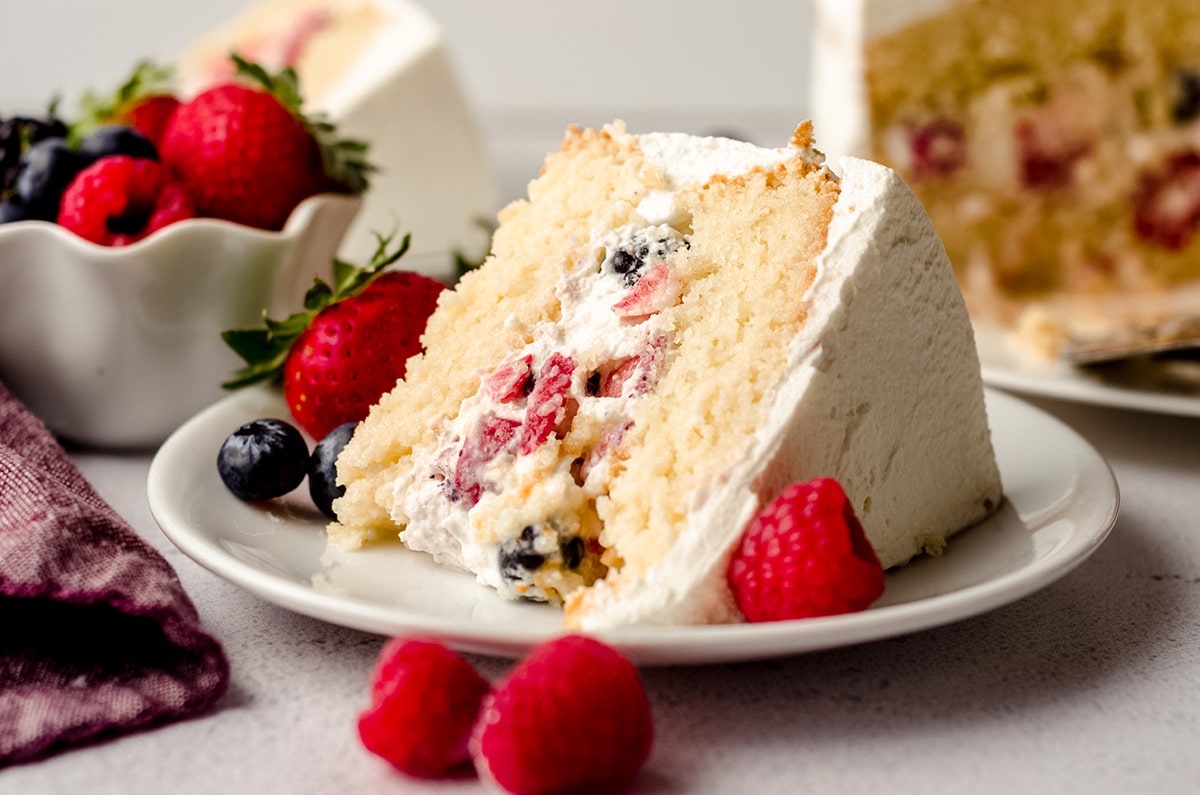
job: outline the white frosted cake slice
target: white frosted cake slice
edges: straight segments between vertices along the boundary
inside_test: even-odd
[[[406,379],[374,407],[338,460],[339,478],[346,486],[329,539],[343,548],[394,536],[510,596],[565,603],[569,627],[738,621],[725,576],[731,547],[759,508],[792,482],[830,476],[841,481],[883,566],[896,566],[925,551],[939,552],[949,536],[986,516],[1002,499],[972,332],[949,262],[926,215],[896,172],[863,160],[845,159],[839,178],[824,166],[805,123],[783,149],[765,149],[738,141],[673,134],[631,135],[619,122],[598,131],[572,128],[522,200],[503,210],[489,260],[442,297],[424,335],[426,353],[409,361]]]
[[[411,268],[446,277],[450,260],[446,255],[458,249],[471,254],[487,249],[480,222],[494,217],[498,195],[492,166],[475,121],[456,79],[440,28],[428,14],[407,0],[267,0],[251,5],[226,26],[198,40],[179,61],[180,80],[186,95],[230,77],[232,50],[275,71],[291,65],[299,75],[306,110],[326,112],[344,136],[368,141],[371,162],[381,169],[374,175],[362,210],[347,234],[343,257],[365,262],[376,246],[372,232],[412,231]]]
[[[928,211],[946,247],[975,318],[1027,330],[1038,347],[1053,354],[1060,342],[1175,320],[1200,318],[1200,33],[1200,12],[1195,0],[1062,0],[1020,4],[995,0],[820,0],[815,7],[812,96],[817,127],[846,154],[868,157],[899,170]]]

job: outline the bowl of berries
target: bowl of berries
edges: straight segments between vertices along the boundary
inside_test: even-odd
[[[79,444],[117,448],[147,448],[158,444],[184,420],[223,395],[220,384],[239,360],[220,338],[223,330],[259,322],[264,314],[296,305],[318,274],[326,273],[360,204],[370,171],[361,142],[342,140],[325,120],[304,115],[294,71],[274,75],[237,58],[238,78],[181,101],[154,79],[160,73],[142,65],[110,102],[93,102],[77,119],[14,117],[0,121],[0,330],[0,378],[57,436]]]

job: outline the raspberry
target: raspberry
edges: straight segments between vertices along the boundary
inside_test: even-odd
[[[737,605],[749,622],[783,620],[840,614],[863,610],[884,592],[884,572],[839,482],[826,478],[790,485],[749,522],[728,566],[728,582]]]
[[[194,208],[189,194],[182,185],[169,181],[166,172],[158,162],[145,159],[135,159],[125,155],[116,155],[102,158],[81,171],[69,185],[62,196],[58,218],[59,224],[91,242],[108,246],[120,246],[138,241],[157,230],[174,222],[194,217]]]
[[[490,685],[459,655],[438,642],[396,638],[387,643],[381,652],[372,683],[371,706],[360,715],[358,722],[359,735],[365,747],[404,773],[416,777],[432,778],[470,772],[468,741],[483,698]]]
[[[527,795],[550,793],[610,793],[626,789],[648,756],[653,740],[652,712],[635,667],[617,651],[599,641],[579,635],[568,635],[538,646],[484,700],[471,745],[477,770],[509,792]]]

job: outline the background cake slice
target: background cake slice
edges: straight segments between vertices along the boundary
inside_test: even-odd
[[[409,267],[443,278],[452,274],[450,253],[460,249],[472,255],[487,249],[480,222],[494,217],[498,194],[490,159],[449,59],[442,31],[426,12],[407,0],[264,0],[246,8],[225,26],[197,40],[179,60],[179,77],[186,94],[230,78],[232,50],[275,71],[289,65],[296,69],[306,99],[305,110],[327,113],[345,136],[370,142],[370,161],[380,169],[373,177],[362,211],[348,232],[342,255],[352,261],[366,261],[375,247],[374,231],[385,234],[397,229],[414,231]]]
[[[1055,350],[1054,334],[1089,333],[1200,312],[1200,17],[1194,0],[1068,0],[1050,3],[1015,3],[996,0],[823,0],[816,5],[812,95],[816,123],[842,153],[869,157],[897,169],[913,188],[938,228],[976,318],[1011,326],[1031,306],[1036,313],[1021,323],[1036,332],[1043,349]]]
[[[409,361],[406,379],[375,406],[337,462],[347,493],[336,503],[330,541],[347,548],[392,535],[510,596],[565,602],[568,624],[590,628],[619,624],[726,622],[740,619],[724,580],[729,550],[758,508],[791,482],[824,476],[841,480],[883,565],[899,565],[923,551],[940,551],[948,536],[987,515],[1001,499],[971,328],[945,253],[924,212],[896,173],[868,161],[846,160],[841,180],[824,166],[805,124],[786,148],[766,149],[737,141],[672,134],[630,135],[619,122],[600,131],[571,129],[523,200],[503,210],[489,261],[442,297],[425,333],[426,353]]]

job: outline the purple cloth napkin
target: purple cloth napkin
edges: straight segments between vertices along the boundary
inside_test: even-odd
[[[196,611],[169,564],[137,534],[93,489],[46,428],[0,382],[0,767],[39,758],[64,748],[198,714],[211,706],[227,689],[229,666],[219,643],[202,628]]]

